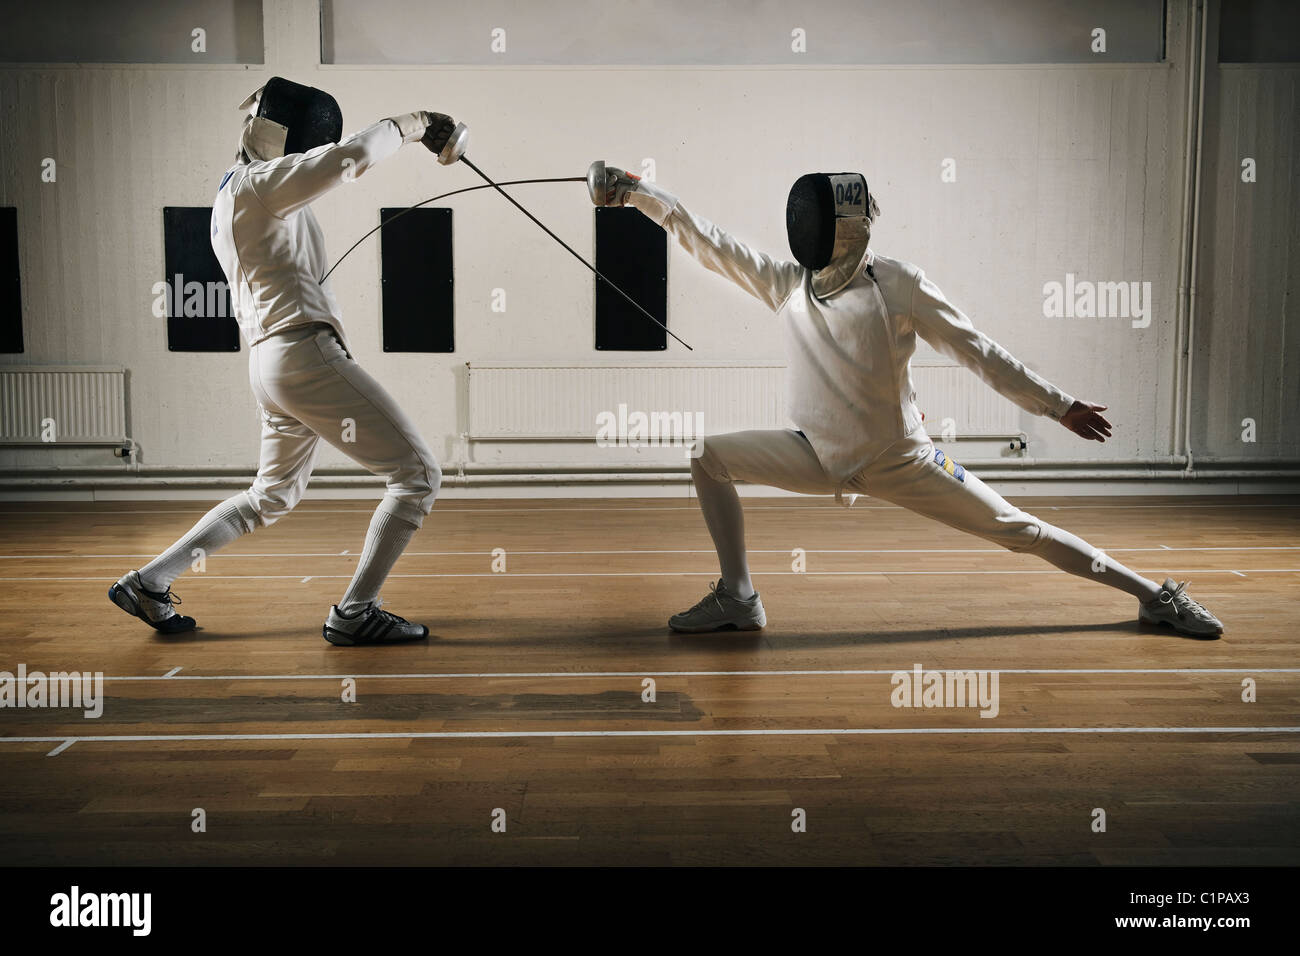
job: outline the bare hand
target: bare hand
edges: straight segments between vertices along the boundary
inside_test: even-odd
[[[1111,435],[1111,424],[1099,413],[1106,410],[1107,406],[1076,400],[1065,414],[1059,420],[1063,426],[1083,438],[1103,442]]]

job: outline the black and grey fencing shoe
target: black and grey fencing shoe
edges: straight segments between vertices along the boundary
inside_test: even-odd
[[[674,615],[669,620],[669,627],[678,632],[699,633],[731,629],[740,630],[758,630],[766,625],[765,612],[757,592],[746,600],[741,600],[728,592],[723,581],[719,580],[716,584],[710,584],[710,592],[692,608]]]
[[[124,611],[141,619],[161,633],[172,634],[193,630],[197,624],[193,618],[178,614],[173,605],[182,603],[179,597],[168,590],[161,593],[145,590],[137,571],[133,570],[122,576],[107,592],[111,601]]]
[[[383,610],[376,604],[370,604],[349,617],[340,612],[337,606],[332,606],[323,628],[323,637],[332,644],[343,646],[386,644],[425,639],[428,635],[428,627],[412,623],[399,616]]]
[[[1175,583],[1171,578],[1166,578],[1158,595],[1150,601],[1140,604],[1139,619],[1142,623],[1171,625],[1175,631],[1195,637],[1204,638],[1216,637],[1223,632],[1223,623],[1185,592],[1189,582]]]

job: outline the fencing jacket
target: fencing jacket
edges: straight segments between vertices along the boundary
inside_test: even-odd
[[[331,325],[346,345],[340,309],[328,282],[322,285],[319,280],[328,268],[324,236],[309,204],[335,186],[358,177],[372,165],[396,153],[404,141],[395,123],[386,119],[335,143],[272,160],[237,164],[225,173],[215,199],[211,220],[211,244],[230,286],[235,315],[245,341],[251,346],[271,335],[292,327],[320,323]]]
[[[909,365],[918,335],[938,351],[970,369],[995,390],[1030,413],[1058,418],[1072,405],[1073,398],[1042,379],[977,329],[915,265],[869,252],[867,263],[876,280],[863,268],[843,290],[823,300],[814,297],[811,286],[812,272],[795,262],[775,260],[746,246],[709,221],[690,212],[671,194],[643,181],[627,200],[677,239],[678,243],[705,267],[729,279],[778,313],[787,357],[787,396],[790,419],[805,433],[828,476],[840,485],[857,474],[890,445],[921,427],[922,417],[915,400]]]

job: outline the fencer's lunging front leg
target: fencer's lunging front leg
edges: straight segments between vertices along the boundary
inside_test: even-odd
[[[378,601],[381,588],[393,566],[404,551],[417,530],[415,525],[392,513],[381,505],[372,518],[358,566],[344,596],[337,605],[340,612],[349,616]]]
[[[807,494],[824,494],[835,490],[805,435],[792,429],[759,429],[708,437],[699,441],[692,454],[691,469],[702,512],[718,553],[722,577],[696,605],[669,618],[670,627],[678,631],[696,633],[726,629],[753,630],[766,626],[766,613],[750,578],[745,543],[744,516],[734,482],[740,480]]]
[[[716,583],[711,583],[709,593],[692,607],[669,617],[669,627],[678,632],[699,633],[722,630],[757,630],[766,625],[766,616],[760,598],[751,583],[745,550],[743,511],[731,481],[725,477],[714,478],[698,457],[692,457],[691,469],[703,514],[718,554],[722,578]]]
[[[743,600],[750,598],[754,593],[749,571],[745,543],[743,510],[733,482],[716,480],[709,475],[698,458],[691,458],[691,470],[702,513],[718,554],[722,581],[731,594]]]

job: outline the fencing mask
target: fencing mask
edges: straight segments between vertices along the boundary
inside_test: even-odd
[[[252,94],[241,104],[240,109],[249,111],[240,142],[240,158],[246,160],[269,160],[290,154],[303,152],[324,144],[338,142],[342,136],[342,120],[341,111],[335,98],[324,91],[274,76],[263,87]]]
[[[860,270],[869,245],[871,224],[880,211],[863,175],[855,173],[809,173],[796,180],[789,193],[786,216],[789,244],[795,260],[814,272],[812,283],[814,295],[825,298],[844,288]]]

